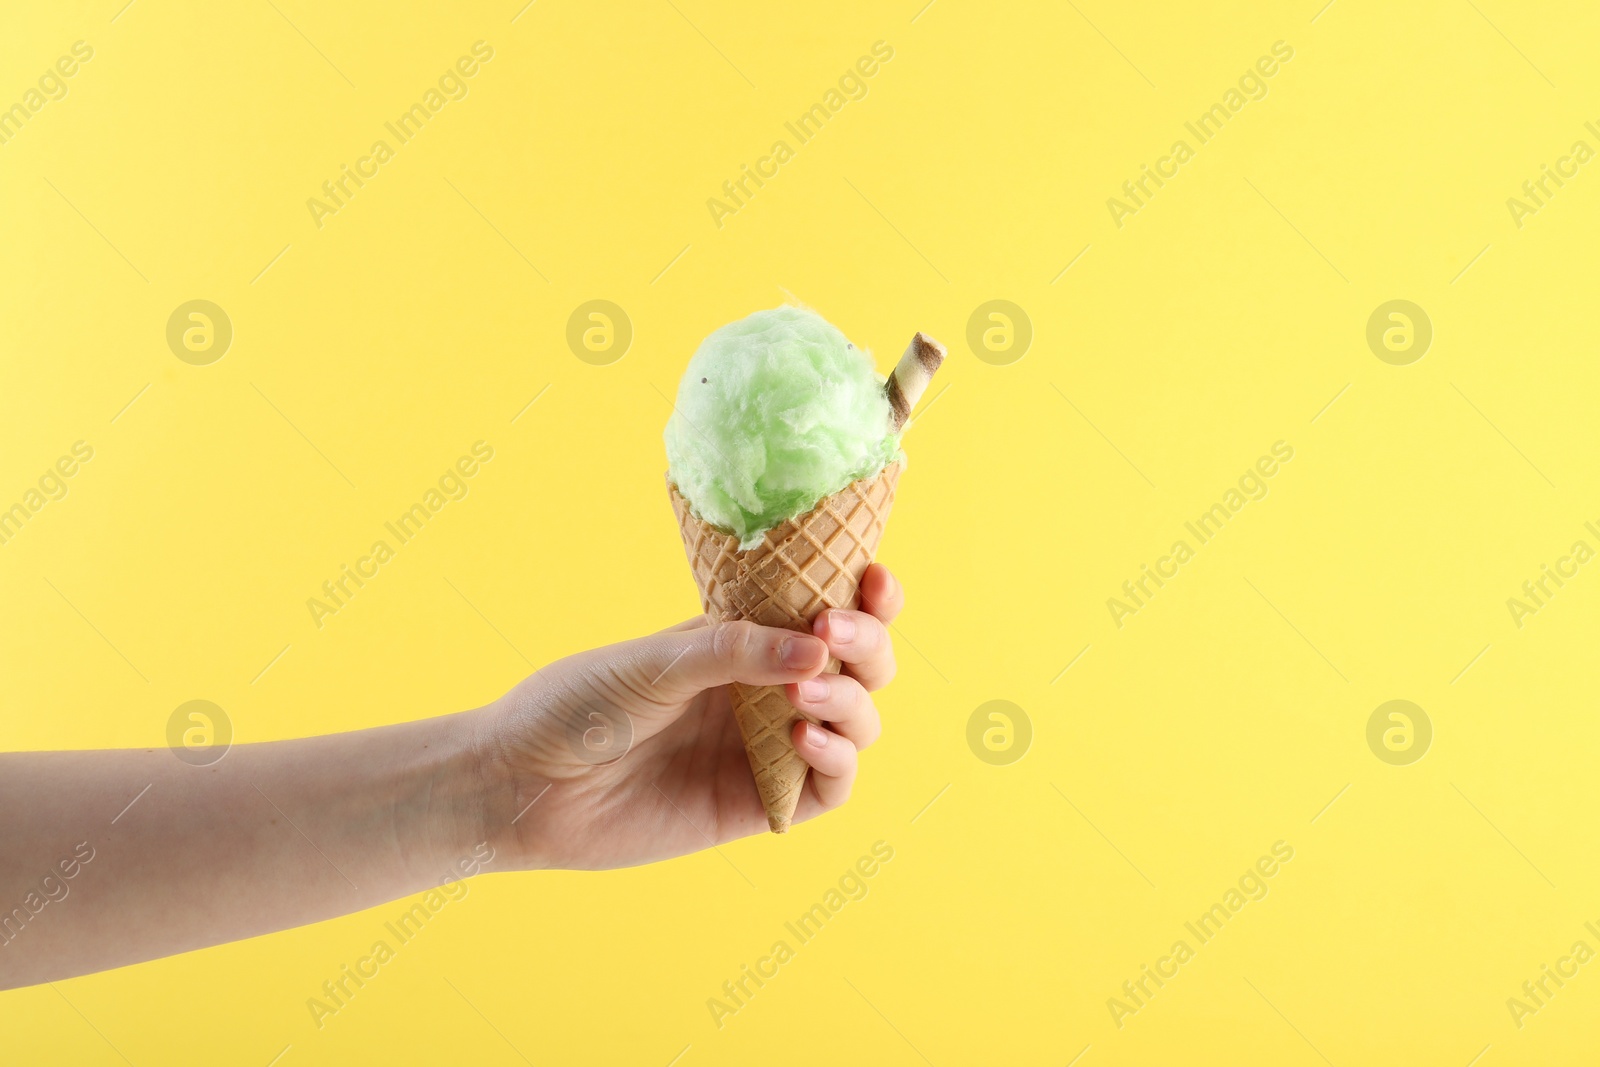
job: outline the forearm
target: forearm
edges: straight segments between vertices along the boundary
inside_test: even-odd
[[[190,766],[165,749],[0,754],[0,989],[86,973],[335,917],[438,885],[487,835],[484,818],[486,785],[479,749],[480,712],[469,712],[420,722],[306,739],[236,746],[211,767]]]

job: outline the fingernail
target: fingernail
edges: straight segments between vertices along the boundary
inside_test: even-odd
[[[828,732],[813,724],[807,723],[805,729],[805,741],[814,747],[825,747],[828,742]]]
[[[819,703],[824,701],[828,698],[830,690],[828,684],[818,679],[812,679],[799,683],[798,688],[799,695],[802,700],[811,703]]]
[[[829,614],[829,632],[835,643],[846,644],[853,640],[856,634],[856,625],[853,619],[843,612],[836,611]]]
[[[800,638],[788,638],[783,641],[779,650],[780,659],[786,668],[801,668],[813,665],[815,658],[814,652],[809,642]]]

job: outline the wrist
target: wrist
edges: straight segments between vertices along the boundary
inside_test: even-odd
[[[473,845],[493,854],[495,866],[504,869],[525,869],[546,866],[532,847],[531,836],[523,832],[534,824],[531,820],[520,818],[548,783],[540,782],[531,794],[525,795],[528,783],[526,777],[517,773],[512,747],[508,742],[508,721],[515,718],[516,709],[506,697],[492,704],[460,715],[468,740],[474,795],[469,821]]]
[[[418,732],[403,739],[407,754],[404,768],[390,801],[391,817],[402,846],[402,861],[411,885],[432,889],[445,880],[478,873],[479,869],[492,866],[493,846],[490,829],[497,806],[484,759],[478,712],[467,712],[416,723],[399,729]]]

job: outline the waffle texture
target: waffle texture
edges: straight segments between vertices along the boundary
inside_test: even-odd
[[[770,530],[758,546],[741,551],[737,537],[698,518],[669,479],[668,490],[705,614],[714,622],[742,620],[809,633],[814,619],[827,608],[857,609],[861,575],[872,560],[890,511],[902,465],[896,461],[874,476],[860,480],[821,501],[815,508]],[[737,683],[730,686],[733,708],[772,832],[788,832],[809,768],[794,749],[791,737],[794,724],[804,715],[789,703],[781,686],[749,686]],[[826,669],[837,672],[840,664],[832,660]]]

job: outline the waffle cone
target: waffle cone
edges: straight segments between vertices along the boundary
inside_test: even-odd
[[[889,514],[901,466],[896,461],[874,476],[860,480],[819,502],[815,508],[770,530],[758,546],[742,551],[735,536],[696,517],[669,478],[668,489],[704,611],[712,622],[742,620],[809,633],[816,617],[828,608],[855,609],[859,603],[859,582],[876,549]],[[793,724],[805,716],[788,702],[782,686],[757,686],[735,683],[730,686],[732,706],[772,832],[788,832],[809,768],[792,746]],[[826,669],[837,673],[840,664],[834,659]]]

